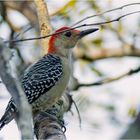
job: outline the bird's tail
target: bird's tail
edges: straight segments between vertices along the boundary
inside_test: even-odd
[[[0,130],[7,124],[9,119],[4,115],[6,114],[4,114],[0,121]],[[7,119],[8,119],[8,120],[7,121]]]
[[[5,124],[1,119],[0,122],[0,131],[5,125]]]
[[[0,130],[7,124],[15,118],[15,116],[16,112],[9,112],[12,110],[6,110],[0,121]]]
[[[7,124],[14,119],[17,113],[17,108],[12,98],[11,99],[8,104],[6,110],[4,114],[0,120],[0,130]]]

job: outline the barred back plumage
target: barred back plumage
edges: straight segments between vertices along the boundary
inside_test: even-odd
[[[35,101],[38,97],[47,92],[55,85],[60,78],[62,74],[62,66],[60,58],[52,55],[51,54],[47,54],[49,55],[46,55],[36,63],[27,69],[24,74],[23,79],[21,79],[22,85],[25,93],[27,97],[28,101],[30,104]]]

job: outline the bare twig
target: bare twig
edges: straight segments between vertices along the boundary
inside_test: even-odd
[[[102,25],[115,22],[122,20],[121,19],[130,15],[140,13],[140,11],[133,11],[135,12],[128,13],[124,15],[118,17],[112,20],[100,22],[93,23],[89,24],[85,24],[85,26],[93,26]]]
[[[81,117],[80,112],[76,103],[72,98],[72,103],[73,103],[78,114],[79,122],[79,126],[81,130],[82,126],[81,128],[82,121]]]
[[[20,28],[20,33],[18,33],[13,37],[16,39],[20,37],[20,35],[22,35],[26,33],[33,28],[33,27],[29,25],[26,25]],[[28,27],[27,28],[27,26],[28,26]]]
[[[0,69],[0,74],[1,78],[7,89],[11,95],[14,99],[18,108],[19,112],[19,116],[17,120],[17,123],[21,131],[21,138],[24,139],[33,139],[32,125],[31,116],[31,110],[24,93],[20,85],[20,82],[16,79],[12,77],[10,72],[9,71],[8,65],[9,59],[11,55],[11,53],[10,49],[5,46],[2,40],[0,40]]]
[[[102,25],[115,22],[122,20],[121,19],[130,15],[140,13],[140,11],[136,11],[134,12],[128,13],[124,15],[118,17],[112,20],[100,22],[97,22],[89,24],[85,24],[74,27],[73,28],[62,31],[55,33],[50,34],[45,36],[37,37],[23,39],[15,40],[11,40],[5,41],[5,43],[16,42],[21,42],[25,41],[38,40],[43,39],[49,37],[53,35],[55,35],[65,32],[78,28],[90,26],[95,26]]]
[[[92,18],[106,14],[112,12],[119,10],[121,10],[129,6],[135,5],[139,5],[140,3],[129,3],[131,4],[127,4],[113,9],[102,12],[98,14],[96,14],[89,16],[86,17],[72,25],[72,27],[88,19]]]
[[[76,84],[74,89],[72,90],[77,90],[81,87],[88,87],[93,86],[97,86],[110,83],[115,81],[118,80],[119,80],[127,76],[129,76],[137,73],[140,72],[140,66],[134,69],[132,69],[127,72],[122,74],[115,77],[109,77],[96,82],[88,84],[80,84],[78,83]]]

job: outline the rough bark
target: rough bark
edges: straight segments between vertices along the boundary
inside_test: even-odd
[[[51,29],[51,27],[49,17],[47,6],[44,1],[45,0],[34,0],[36,7],[38,18],[40,30],[40,36],[45,36],[50,33]],[[43,55],[47,53],[47,49],[49,38],[46,38],[41,40],[42,53]]]
[[[14,99],[17,105],[19,112],[17,120],[16,118],[17,124],[21,132],[21,139],[33,139],[32,125],[31,120],[32,116],[31,114],[31,110],[24,93],[20,85],[19,79],[12,77],[10,70],[9,62],[12,54],[9,48],[6,47],[2,40],[0,40],[0,69],[0,75],[3,82],[9,92]]]

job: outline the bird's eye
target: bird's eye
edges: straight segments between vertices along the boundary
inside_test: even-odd
[[[71,32],[66,32],[65,35],[66,37],[70,37],[71,36]]]

